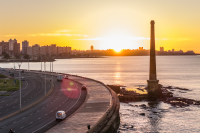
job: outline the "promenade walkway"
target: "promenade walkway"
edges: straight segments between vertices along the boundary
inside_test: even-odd
[[[71,116],[65,120],[61,122],[54,127],[47,131],[47,133],[72,133],[84,133],[88,131],[87,126],[88,125],[90,125],[90,129],[91,128],[97,124],[98,122],[103,116],[111,105],[111,95],[109,91],[105,86],[100,83],[96,81],[85,78],[78,77],[74,76],[69,76],[70,79],[77,81],[87,86],[88,95],[84,104]]]

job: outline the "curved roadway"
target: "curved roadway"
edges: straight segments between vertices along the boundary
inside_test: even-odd
[[[62,110],[66,111],[66,113],[67,117],[71,115],[74,112],[81,106],[84,101],[86,97],[86,91],[79,89],[81,88],[81,84],[72,81],[68,79],[63,79],[62,83],[55,80],[57,79],[54,77],[54,87],[55,85],[53,92],[45,99],[39,103],[32,107],[16,115],[4,120],[0,122],[0,132],[4,133],[8,132],[11,128],[17,133],[25,133],[23,132],[32,133],[37,133],[35,132],[41,133],[46,131],[57,124],[60,121],[55,121],[55,115],[58,110]],[[48,79],[51,76],[47,76]],[[39,76],[37,80],[41,80],[39,78]],[[32,96],[34,96],[33,92],[32,94],[31,92]],[[29,95],[29,99],[31,98]],[[40,75],[39,73],[38,76]]]

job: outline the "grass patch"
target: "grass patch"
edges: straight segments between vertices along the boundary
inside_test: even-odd
[[[1,94],[0,96],[10,96],[10,94]]]
[[[8,77],[2,74],[0,74],[0,78],[6,78]]]
[[[4,83],[5,79],[0,79],[0,91],[15,91],[19,89],[19,80],[15,79],[6,79],[7,83],[5,85]],[[14,80],[16,80],[15,87],[14,84]]]

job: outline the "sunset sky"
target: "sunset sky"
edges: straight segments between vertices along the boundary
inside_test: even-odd
[[[118,50],[123,49],[136,49],[139,47],[144,47],[145,49],[149,49],[150,26],[150,20],[155,20],[156,50],[163,46],[166,50],[173,49],[178,50],[182,49],[183,51],[192,50],[197,53],[200,53],[200,0],[0,0],[1,5],[0,12],[1,19],[0,24],[0,41],[4,40],[5,41],[16,38],[20,43],[24,40],[28,40],[30,45],[36,44],[45,45],[56,44],[60,46],[71,46],[73,49],[88,50],[92,44],[95,49],[114,49]]]

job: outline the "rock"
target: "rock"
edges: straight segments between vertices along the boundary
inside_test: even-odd
[[[146,105],[145,104],[141,104],[143,105],[140,105],[140,107],[144,107],[145,109]]]
[[[145,116],[145,113],[140,113],[140,115]]]

